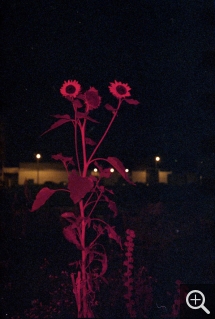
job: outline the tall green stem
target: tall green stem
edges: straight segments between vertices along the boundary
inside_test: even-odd
[[[76,160],[78,168],[79,174],[81,174],[80,165],[78,150],[78,146],[77,135],[77,110],[75,108],[74,106],[75,116],[74,130],[75,140],[75,144]]]
[[[87,311],[88,307],[87,300],[87,289],[86,285],[87,285],[86,266],[86,259],[87,255],[85,245],[85,234],[86,226],[84,216],[84,212],[83,201],[82,199],[79,203],[80,213],[82,218],[81,227],[81,244],[83,248],[82,251],[81,270],[81,281],[82,291],[81,296],[83,307],[82,313],[83,311],[82,317],[87,318]]]
[[[87,161],[86,148],[85,134],[86,124],[86,119],[84,119],[83,124],[84,125],[80,125],[81,134],[82,144],[83,166],[82,177],[86,177],[87,173],[88,165]]]
[[[94,149],[88,160],[87,161],[85,133],[86,129],[86,119],[84,119],[82,124],[81,122],[77,123],[77,111],[75,109],[75,144],[76,156],[78,167],[79,173],[82,177],[86,177],[89,164],[92,162],[93,157],[103,141],[116,117],[119,110],[121,104],[121,100],[119,100],[118,105],[115,111],[109,124],[100,140]],[[87,257],[87,253],[85,243],[86,232],[85,209],[85,205],[82,199],[79,203],[80,214],[82,219],[81,224],[81,236],[80,240],[83,248],[82,250],[81,271],[81,299],[83,308],[82,309],[82,317],[87,318],[89,314],[88,312],[87,293],[87,275],[86,271],[87,263],[86,265]],[[78,124],[80,129],[81,135],[82,146],[83,166],[83,170],[81,171],[78,151],[77,134],[77,125]],[[98,202],[101,196],[101,193],[97,199],[90,213],[91,214]]]
[[[82,292],[83,312],[83,318],[87,318],[88,314],[87,293],[87,283],[86,264],[86,260],[87,254],[85,244],[86,231],[85,212],[83,200],[82,199],[79,203],[80,213],[82,219],[81,224],[81,243],[83,248],[82,253],[81,267],[82,283]],[[83,171],[82,169],[81,175],[82,177],[86,177],[87,173],[87,167],[88,169],[86,154],[85,130],[86,126],[86,120],[85,118],[82,125],[80,124],[81,137],[82,143],[83,166]]]

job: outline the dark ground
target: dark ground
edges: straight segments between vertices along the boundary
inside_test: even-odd
[[[124,241],[126,228],[134,229],[136,233],[134,255],[135,259],[134,263],[136,275],[143,266],[146,278],[152,278],[153,284],[153,304],[165,304],[171,313],[171,303],[169,299],[173,298],[176,280],[186,283],[215,283],[214,254],[214,228],[215,196],[213,188],[195,184],[182,186],[156,185],[149,187],[139,184],[134,187],[123,185],[114,186],[115,198],[119,211],[118,217],[114,219],[101,207],[102,213],[112,225],[116,225],[116,229]],[[59,217],[62,208],[70,205],[65,198],[54,197],[38,212],[30,213],[31,200],[37,192],[37,188],[31,188],[31,198],[22,187],[1,190],[1,270],[2,275],[1,286],[1,296],[2,318],[61,318],[74,317],[76,312],[74,298],[71,292],[69,274],[72,268],[68,266],[70,261],[75,261],[79,253],[76,248],[65,240],[62,234],[62,222]],[[103,240],[109,256],[109,268],[106,276],[109,281],[109,285],[102,284],[100,293],[98,297],[99,305],[96,311],[99,316],[107,317],[111,307],[113,316],[127,316],[123,299],[122,273],[124,254],[113,242]],[[161,318],[161,312],[153,312],[153,318]],[[24,309],[29,309],[24,316]],[[145,286],[149,285],[146,279]]]

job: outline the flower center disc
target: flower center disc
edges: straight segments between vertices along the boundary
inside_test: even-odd
[[[68,85],[66,88],[66,93],[71,94],[73,94],[76,90],[76,88],[72,85]]]
[[[117,93],[121,95],[123,95],[127,93],[127,91],[125,87],[121,85],[118,85],[116,88]]]

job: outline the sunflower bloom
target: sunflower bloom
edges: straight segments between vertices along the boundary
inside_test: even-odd
[[[109,88],[108,86],[110,93],[111,93],[117,98],[119,99],[128,97],[130,96],[130,92],[129,92],[131,89],[128,85],[127,83],[117,82],[116,80],[113,82],[111,82]]]
[[[81,89],[81,87],[77,80],[69,80],[68,81],[64,81],[64,83],[60,89],[60,93],[66,98],[70,100],[71,99],[76,98],[79,93],[80,93]]]
[[[94,87],[90,87],[90,89],[89,90],[85,92],[85,103],[88,109],[90,110],[97,109],[99,106],[101,102],[101,98],[98,93],[98,89],[97,91]]]

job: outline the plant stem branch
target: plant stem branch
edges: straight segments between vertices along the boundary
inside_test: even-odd
[[[85,138],[86,124],[86,120],[85,118],[82,125],[80,125],[81,134],[82,144],[83,161],[83,168],[82,177],[86,177],[87,173],[88,166],[87,162],[86,151],[86,143]]]
[[[93,151],[88,160],[88,166],[89,164],[92,160],[93,157],[103,141],[107,134],[118,113],[122,100],[120,98],[118,104],[118,105],[114,113],[113,112],[113,116],[103,135],[98,143],[95,147]]]
[[[76,159],[78,168],[79,174],[81,174],[80,165],[78,150],[77,132],[77,126],[78,122],[77,117],[77,111],[75,107],[74,106],[75,116],[74,131],[75,138],[74,136],[75,142],[75,147]]]

